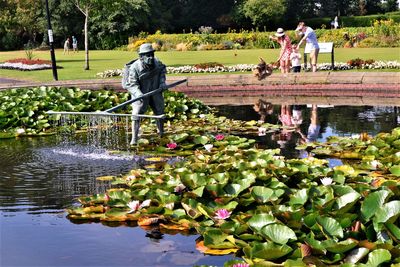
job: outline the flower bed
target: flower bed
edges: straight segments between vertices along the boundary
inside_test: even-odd
[[[16,59],[12,59],[0,64],[0,69],[11,69],[16,70],[27,71],[38,70],[51,69],[52,67],[51,61],[47,60],[35,59],[29,59],[20,58]]]
[[[195,73],[208,73],[241,72],[249,72],[256,68],[257,64],[240,64],[236,65],[226,66],[205,67],[207,68],[187,65],[183,66],[175,67],[167,67],[167,73],[170,74]],[[335,62],[335,70],[367,69],[400,69],[400,62],[396,61],[381,61],[369,62],[367,61],[362,64],[357,65],[353,65],[348,62],[347,63],[341,62]],[[107,70],[96,74],[97,77],[106,78],[118,76],[122,76],[123,69],[117,69],[113,70]],[[331,70],[331,63],[321,63],[317,65],[318,70]],[[303,70],[305,65],[302,65]]]

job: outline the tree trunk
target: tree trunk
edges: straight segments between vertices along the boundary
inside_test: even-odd
[[[86,8],[85,17],[84,31],[85,39],[85,66],[84,70],[89,70],[89,49],[88,32],[88,28],[89,14],[89,10],[90,9]]]

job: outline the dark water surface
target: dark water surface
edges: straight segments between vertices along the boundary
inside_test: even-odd
[[[194,249],[197,235],[164,235],[162,239],[152,239],[146,236],[146,231],[140,228],[127,225],[113,226],[100,223],[74,223],[66,218],[65,208],[74,203],[76,197],[83,195],[103,192],[110,186],[106,183],[94,179],[99,176],[123,174],[139,166],[134,156],[111,156],[103,150],[94,150],[84,145],[60,146],[56,137],[49,137],[0,140],[0,266],[183,266],[206,265],[221,266],[234,256],[206,256]],[[311,123],[311,116],[317,112],[317,120],[313,122],[313,127],[319,129],[313,136],[318,140],[324,140],[331,135],[343,136],[367,132],[372,135],[382,132],[387,132],[400,125],[399,109],[395,107],[351,107],[347,106],[329,107],[320,107],[316,110],[309,106],[297,107],[294,113],[298,115],[301,109],[302,120],[296,133],[281,135],[254,136],[263,147],[282,148],[282,154],[293,157],[301,156],[301,152],[293,151],[294,147],[303,137],[307,138]],[[259,119],[261,115],[254,111],[252,106],[218,106],[219,113],[231,118],[247,120]],[[273,113],[266,115],[266,122],[282,123],[279,116],[282,110],[280,106],[273,106]]]

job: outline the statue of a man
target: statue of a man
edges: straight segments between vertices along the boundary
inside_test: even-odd
[[[125,68],[125,72],[122,81],[122,87],[130,92],[132,99],[139,97],[144,94],[162,87],[166,87],[166,66],[154,56],[154,49],[150,43],[143,43],[138,50],[139,58],[128,63]],[[164,114],[164,100],[162,92],[160,92],[132,103],[132,115],[143,114],[147,111],[149,104],[155,115],[160,115]],[[140,120],[138,117],[133,117],[132,122],[132,134],[131,145],[136,144],[139,138]],[[156,121],[159,134],[161,137],[164,133],[163,124],[163,119],[158,119]]]

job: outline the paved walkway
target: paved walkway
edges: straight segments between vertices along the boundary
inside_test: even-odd
[[[315,98],[319,101],[323,98],[341,98],[345,102],[363,104],[382,101],[386,104],[400,106],[400,72],[322,72],[310,73],[292,73],[284,75],[276,73],[259,82],[252,74],[227,74],[184,76],[167,76],[168,83],[183,79],[187,79],[186,83],[179,85],[171,90],[182,92],[191,97],[199,98],[207,104],[225,103],[228,98],[232,99],[232,104],[241,103],[246,99],[252,102],[256,98],[280,99],[279,102],[297,100],[302,97]],[[61,81],[42,83],[32,83],[0,78],[0,89],[41,86],[57,86],[78,87],[82,89],[111,89],[122,90],[120,79],[104,79]]]

